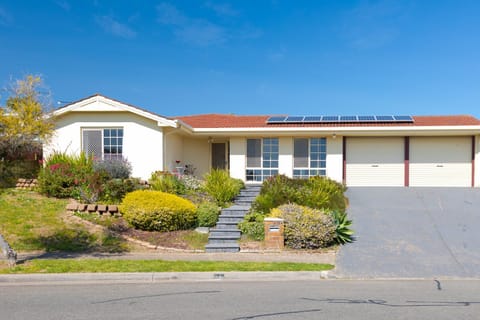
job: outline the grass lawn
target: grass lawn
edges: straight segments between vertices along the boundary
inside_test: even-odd
[[[49,252],[55,251],[78,252],[88,251],[119,252],[128,250],[128,246],[125,241],[109,233],[91,231],[83,225],[69,220],[65,213],[65,207],[68,200],[45,197],[30,191],[10,189],[4,189],[0,194],[0,232],[16,251],[22,251],[43,250]]]
[[[334,267],[329,264],[299,263],[265,262],[238,262],[216,261],[174,261],[152,260],[119,260],[97,259],[39,259],[25,262],[11,269],[0,264],[0,273],[6,274],[13,273],[64,273],[109,272],[205,272],[222,271],[226,272],[231,271],[318,271],[329,270]]]

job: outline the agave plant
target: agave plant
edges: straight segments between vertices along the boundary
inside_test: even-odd
[[[336,231],[335,241],[339,244],[343,245],[347,243],[350,243],[354,241],[354,236],[353,238],[354,231],[350,227],[352,224],[352,220],[348,220],[346,212],[336,211],[332,211],[332,216],[335,222],[336,228],[335,233]]]

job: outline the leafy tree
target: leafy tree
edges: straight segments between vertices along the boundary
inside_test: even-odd
[[[54,129],[53,119],[48,116],[49,103],[48,94],[42,93],[44,92],[42,79],[38,76],[28,75],[24,78],[13,82],[7,91],[9,96],[4,107],[0,106],[0,188],[14,186],[17,178],[32,178],[37,176],[39,167],[38,161],[31,158],[35,154],[40,154],[43,142],[48,141],[52,134]]]
[[[52,119],[47,116],[49,109],[48,95],[41,93],[43,82],[39,76],[28,75],[23,79],[14,82],[9,90],[10,96],[8,98],[4,107],[0,107],[0,158],[15,159],[21,158],[25,154],[41,148],[42,141],[48,140],[53,133],[54,125]]]

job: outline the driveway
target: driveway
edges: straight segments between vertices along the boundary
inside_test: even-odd
[[[382,278],[401,277],[418,278],[453,277],[467,278],[471,277],[480,278],[480,190],[471,188],[352,188],[346,192],[350,202],[348,212],[353,221],[353,228],[356,232],[357,241],[341,248],[337,258],[335,273],[338,277],[351,278]]]

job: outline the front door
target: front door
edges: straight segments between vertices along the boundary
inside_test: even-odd
[[[227,169],[227,159],[226,155],[227,155],[226,151],[227,145],[226,143],[212,143],[212,164],[211,164],[213,169]]]

